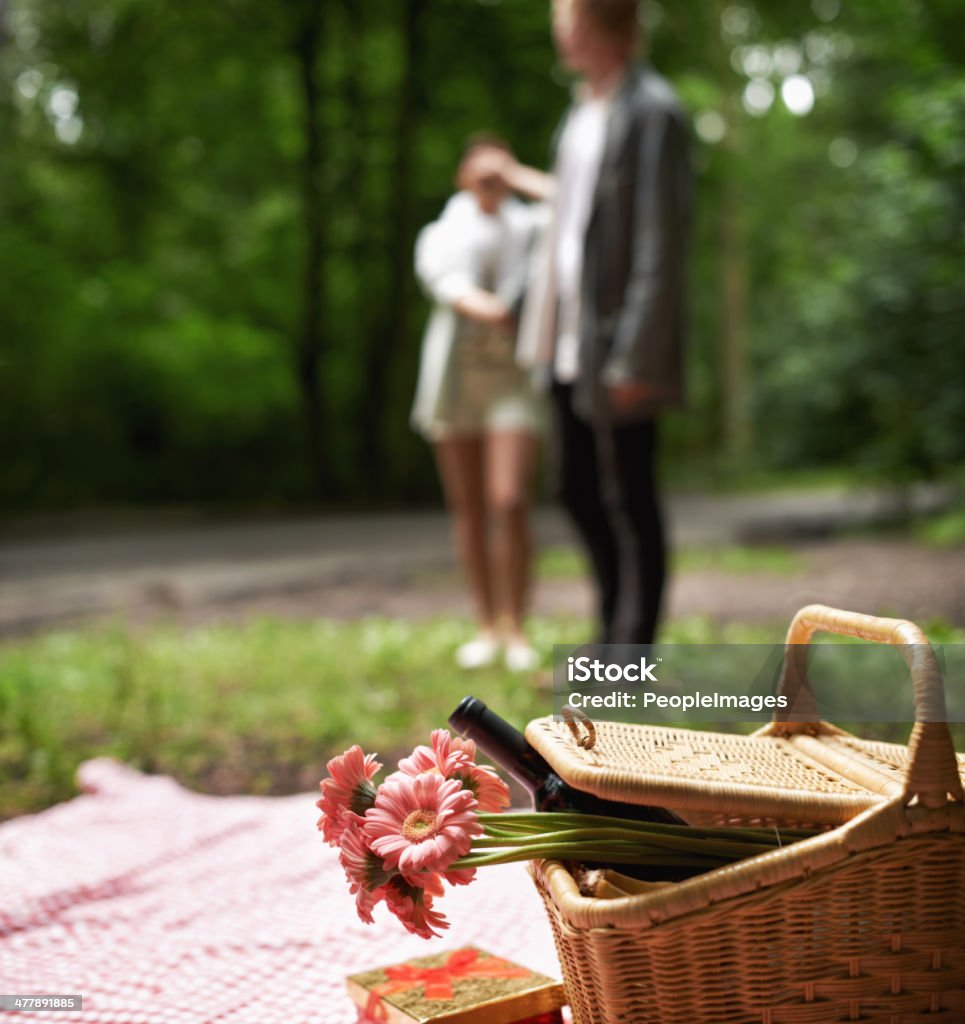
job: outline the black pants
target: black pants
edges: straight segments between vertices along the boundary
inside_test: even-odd
[[[589,555],[599,598],[598,643],[652,644],[657,627],[666,572],[666,548],[654,473],[656,422],[649,420],[621,425],[595,425],[578,418],[571,407],[572,387],[556,383],[552,389],[556,451],[556,481],[559,498],[573,520]]]

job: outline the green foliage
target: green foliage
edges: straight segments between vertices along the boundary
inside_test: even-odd
[[[959,547],[965,545],[965,509],[957,509],[921,523],[917,531],[918,536],[927,543],[942,548]]]
[[[894,480],[933,475],[958,465],[965,451],[965,387],[958,348],[965,311],[958,279],[965,262],[965,243],[958,228],[965,214],[965,135],[965,84],[960,69],[943,61],[944,44],[924,7],[882,4],[892,18],[870,21],[871,6],[851,5],[840,27],[852,41],[855,56],[836,76],[825,110],[813,118],[826,137],[827,153],[845,166],[833,167],[817,146],[802,151],[799,139],[787,139],[794,205],[787,213],[803,231],[775,230],[768,253],[769,265],[758,271],[762,315],[755,336],[757,416],[769,427],[761,442],[765,459],[779,465],[835,461]],[[766,216],[779,216],[765,201],[758,210]],[[773,174],[774,167],[761,160],[761,171]]]

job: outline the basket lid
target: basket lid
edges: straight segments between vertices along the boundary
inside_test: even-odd
[[[875,790],[845,776],[801,749],[794,739],[757,735],[735,735],[687,729],[595,721],[597,737],[592,750],[579,747],[565,723],[548,716],[528,723],[526,738],[570,786],[607,800],[670,808],[690,819],[751,822],[833,826],[846,822],[857,814],[888,799],[890,794]]]

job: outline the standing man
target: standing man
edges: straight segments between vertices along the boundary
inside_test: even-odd
[[[552,391],[559,492],[588,552],[600,600],[598,642],[650,644],[655,637],[665,579],[666,549],[654,470],[658,413],[681,402],[685,324],[685,261],[692,197],[687,118],[671,86],[648,63],[636,61],[640,32],[637,0],[552,0],[554,38],[560,58],[580,79],[574,99],[556,134],[553,176],[507,161],[502,166],[508,185],[530,196],[551,199],[554,213],[522,317],[519,360],[539,370]]]

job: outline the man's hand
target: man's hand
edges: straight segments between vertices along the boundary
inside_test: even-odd
[[[555,190],[555,179],[550,175],[537,169],[521,164],[512,153],[494,146],[481,145],[470,150],[461,161],[457,176],[457,183],[460,188],[473,188],[476,182],[494,177],[506,188],[528,198],[543,201],[552,198]]]
[[[611,406],[615,412],[626,412],[656,397],[656,392],[648,382],[642,381],[628,381],[623,383],[610,386],[608,390]]]
[[[511,169],[516,163],[515,158],[502,148],[485,144],[481,144],[470,149],[462,158],[456,176],[457,186],[462,189],[476,190],[482,182],[489,180],[498,182],[501,188],[510,189],[509,179],[512,173]]]

